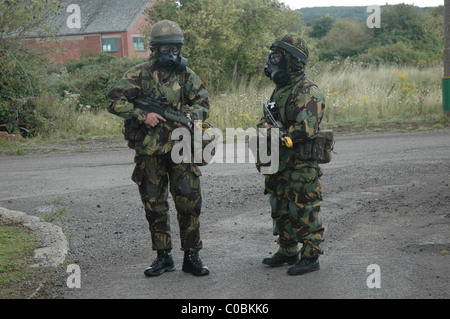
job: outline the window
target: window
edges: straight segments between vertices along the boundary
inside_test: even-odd
[[[140,37],[133,37],[133,49],[137,51],[145,51],[145,47],[143,39]]]
[[[118,44],[118,38],[106,38],[102,39],[102,51],[105,52],[117,52],[119,51]]]

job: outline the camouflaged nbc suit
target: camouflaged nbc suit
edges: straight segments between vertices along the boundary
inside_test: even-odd
[[[321,184],[320,177],[322,173],[312,153],[314,140],[317,136],[325,105],[325,98],[316,85],[302,73],[291,81],[289,85],[278,87],[274,90],[271,100],[275,102],[283,124],[294,144],[292,149],[280,144],[279,153],[279,169],[276,174],[266,175],[265,182],[266,190],[270,195],[270,200],[273,222],[273,234],[278,237],[279,253],[289,256],[300,254],[307,258],[314,258],[319,256],[322,252],[319,246],[323,239],[323,229],[320,211],[320,207],[322,200]],[[263,128],[266,121],[264,117],[258,126]],[[297,247],[299,243],[303,243],[301,250]]]
[[[199,177],[201,173],[198,167],[194,164],[181,163],[176,165],[171,159],[171,151],[176,142],[171,139],[172,130],[176,127],[170,122],[160,122],[156,127],[145,129],[142,123],[146,120],[147,113],[133,107],[132,101],[147,92],[155,92],[167,98],[167,103],[163,106],[185,112],[190,113],[193,119],[205,120],[208,116],[209,110],[209,93],[196,74],[189,68],[179,74],[160,71],[155,66],[156,58],[152,55],[149,61],[135,67],[125,74],[119,83],[109,94],[109,98],[113,101],[107,110],[126,119],[133,117],[139,122],[141,131],[131,137],[124,132],[125,138],[129,140],[129,146],[136,151],[135,161],[136,165],[131,178],[138,186],[146,214],[152,239],[152,249],[157,250],[164,250],[172,248],[168,198],[168,185],[176,207],[181,239],[181,248],[185,251],[198,252],[202,247],[199,229],[199,219],[202,201]]]

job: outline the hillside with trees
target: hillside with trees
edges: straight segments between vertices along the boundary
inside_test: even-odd
[[[330,6],[328,7],[314,7],[298,9],[301,14],[303,22],[308,25],[314,20],[316,20],[324,16],[329,15],[337,19],[347,18],[355,22],[360,23],[364,23],[366,20],[368,15],[367,10],[367,6]],[[417,10],[425,12],[433,7],[415,7]]]
[[[367,6],[330,6],[328,7],[314,7],[298,9],[297,11],[301,13],[302,20],[305,24],[310,25],[314,21],[328,15],[332,17],[337,20],[347,18],[357,23],[364,23],[367,18]]]
[[[300,10],[303,19],[310,22],[305,23],[308,28],[307,35],[311,38],[311,42],[315,48],[316,61],[329,61],[335,59],[341,59],[350,58],[354,61],[368,63],[386,63],[424,65],[430,64],[442,61],[444,40],[444,11],[442,6],[431,8],[420,9],[411,5],[401,4],[397,5],[387,5],[381,7],[381,28],[368,28],[365,22],[371,13],[365,12],[367,7],[340,7],[314,8],[304,11]],[[319,18],[314,17],[324,13]]]

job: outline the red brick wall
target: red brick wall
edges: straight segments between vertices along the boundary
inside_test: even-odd
[[[52,41],[41,39],[28,39],[22,40],[22,44],[25,49],[35,50],[48,57],[57,63],[62,63],[81,58],[83,56],[87,56],[101,52],[101,34],[94,34],[92,35],[69,36],[59,37],[56,41]]]
[[[102,52],[102,37],[115,37],[119,38],[118,44],[119,48],[118,52],[109,52],[118,57],[133,57],[137,56],[148,57],[150,51],[137,51],[133,49],[133,35],[141,35],[143,27],[147,25],[146,19],[147,15],[145,13],[140,15],[128,32],[101,34],[94,34],[74,36],[66,36],[60,37],[55,41],[48,41],[40,39],[26,39],[22,40],[23,47],[27,49],[35,50],[48,57],[57,63],[63,63],[86,56]],[[154,6],[155,1],[152,1],[148,7]]]

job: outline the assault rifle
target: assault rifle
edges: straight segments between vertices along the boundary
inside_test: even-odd
[[[133,101],[134,106],[140,109],[149,113],[156,113],[160,115],[166,119],[172,122],[176,122],[187,127],[191,132],[194,127],[194,121],[186,117],[184,113],[171,109],[162,106],[166,99],[166,98],[161,96],[156,93],[145,93],[142,98],[137,99]],[[137,121],[134,119],[132,126],[137,128],[138,124]]]
[[[268,120],[268,124],[272,125],[274,128],[278,128],[280,137],[280,139],[285,146],[289,148],[293,148],[293,143],[290,137],[287,136],[287,133],[283,125],[279,119],[279,115],[277,110],[275,106],[275,102],[269,101],[265,102],[263,102],[264,112],[264,114],[267,120]]]

